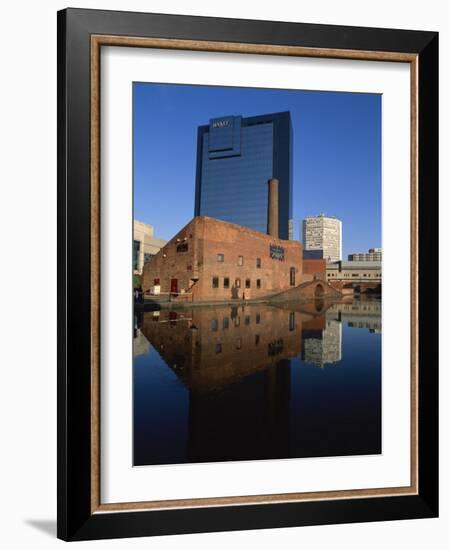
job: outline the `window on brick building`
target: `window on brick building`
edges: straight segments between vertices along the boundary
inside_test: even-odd
[[[236,342],[236,349],[239,350],[242,348],[242,339],[240,338],[238,338]]]
[[[290,270],[290,286],[295,286],[295,267],[291,267]]]
[[[222,326],[223,330],[225,330],[229,328],[229,319],[228,317],[224,317],[223,319]]]
[[[259,324],[260,322],[260,315],[261,314],[257,313],[255,319],[256,324]]]
[[[243,256],[238,256],[238,266],[242,266],[244,262],[244,260]]]
[[[295,328],[295,312],[290,312],[289,315],[289,331],[293,331]]]
[[[241,317],[237,316],[234,321],[235,327],[239,327],[240,325],[240,318]]]
[[[217,261],[220,262],[224,262],[224,254],[220,253],[218,254],[217,255]]]
[[[221,343],[217,343],[216,345],[215,343],[215,353],[217,354],[222,352],[222,347]]]
[[[215,288],[219,288],[219,278],[215,276],[212,279],[212,287]]]
[[[218,320],[216,319],[211,319],[211,330],[213,331],[217,331],[218,329]]]
[[[256,282],[256,286],[258,289],[261,288],[261,279],[257,279]]]
[[[224,282],[223,284],[224,288],[229,288],[230,284],[230,280],[229,277],[224,277]]]
[[[261,268],[261,258],[256,258],[256,268]]]
[[[251,288],[251,281],[250,279],[246,279],[245,282],[245,287],[247,288]]]
[[[255,335],[255,345],[258,345],[260,341],[260,335],[256,334],[258,335]]]
[[[236,288],[240,288],[241,284],[241,282],[240,278],[236,278],[235,281],[235,286]]]
[[[248,325],[246,326],[250,325],[251,318],[249,317],[251,316],[245,316],[245,325]]]

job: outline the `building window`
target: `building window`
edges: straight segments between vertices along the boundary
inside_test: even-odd
[[[293,331],[295,328],[295,312],[290,312],[289,315],[289,331]]]
[[[249,318],[251,317],[247,315],[246,317],[245,315],[245,325],[248,325],[246,326],[250,325],[251,318]]]
[[[255,345],[258,345],[260,341],[260,335],[256,334],[258,335],[255,335]]]
[[[238,338],[236,342],[236,349],[239,350],[242,348],[242,339],[240,338]]]
[[[240,318],[238,315],[235,319],[234,323],[235,325],[235,327],[239,327],[240,325]]]
[[[229,277],[224,277],[224,282],[223,284],[224,288],[229,288],[230,284],[230,280]]]
[[[251,281],[250,279],[246,279],[245,282],[245,288],[251,288]]]
[[[221,343],[217,343],[215,346],[215,353],[217,354],[222,352],[222,347]]]
[[[149,253],[144,253],[144,264],[148,263],[154,255]]]
[[[256,258],[256,268],[261,268],[261,258]]]
[[[236,278],[235,281],[235,286],[236,288],[240,288],[241,284],[241,282],[240,278]]]
[[[257,279],[256,282],[256,286],[259,290],[261,287],[261,279]]]
[[[258,313],[257,312],[255,320],[256,324],[260,324],[260,314]]]
[[[218,329],[218,320],[216,319],[211,319],[211,330],[213,331],[217,331]]]
[[[154,285],[156,286],[160,285],[160,278],[154,278]]]
[[[225,330],[229,328],[229,319],[228,317],[224,317],[223,319],[222,326],[223,330]]]
[[[295,286],[295,267],[291,267],[290,270],[290,286]]]
[[[133,266],[134,270],[138,270],[139,268],[139,259],[140,245],[140,241],[134,240],[133,243]]]
[[[354,274],[353,272],[352,277],[359,277],[359,274],[355,273]]]
[[[238,256],[238,266],[243,266],[244,260],[243,256]]]
[[[188,251],[188,243],[186,242],[182,242],[176,246],[176,249],[177,253],[186,252]]]
[[[219,288],[219,278],[215,276],[212,279],[212,287],[215,288]]]
[[[220,262],[224,262],[224,254],[217,254],[217,261]]]

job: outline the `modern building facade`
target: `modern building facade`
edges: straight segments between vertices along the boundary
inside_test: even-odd
[[[195,216],[207,216],[247,227],[263,233],[267,232],[268,191],[267,182],[272,177],[279,180],[279,199],[278,210],[279,237],[285,240],[292,238],[292,213],[293,161],[292,156],[293,136],[291,120],[289,111],[252,117],[228,116],[211,119],[209,124],[198,127],[195,208]]]
[[[141,275],[145,264],[150,261],[153,256],[157,254],[162,247],[167,243],[167,241],[154,237],[154,229],[152,225],[146,224],[138,220],[134,220],[133,227],[133,273]]]
[[[349,261],[363,261],[378,262],[382,262],[382,248],[370,248],[367,253],[353,253],[347,256]]]
[[[310,217],[305,218],[302,222],[301,231],[304,249],[304,259],[324,259],[328,262],[334,262],[342,260],[342,223],[338,218],[326,216],[322,213],[318,216]]]
[[[347,262],[342,261],[338,262],[328,263],[326,269],[326,277],[328,282],[337,281],[341,281],[357,283],[376,282],[381,284],[382,278],[382,269],[381,262],[361,261],[349,261]]]

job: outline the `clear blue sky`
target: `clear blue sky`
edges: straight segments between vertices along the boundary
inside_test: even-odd
[[[343,223],[343,260],[349,253],[365,251],[369,248],[381,246],[381,96],[376,94],[342,93],[141,83],[134,83],[134,218],[155,226],[155,236],[168,240],[194,216],[197,126],[209,123],[209,119],[229,115],[251,116],[290,110],[293,126],[294,194],[293,199],[294,239],[300,238],[299,223],[303,217],[323,213],[340,218]]]

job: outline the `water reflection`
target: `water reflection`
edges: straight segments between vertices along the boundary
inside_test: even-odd
[[[380,453],[381,447],[381,302],[375,301],[327,304],[323,302],[291,308],[256,305],[237,307],[208,307],[143,313],[136,318],[134,337],[134,465],[151,464]]]

